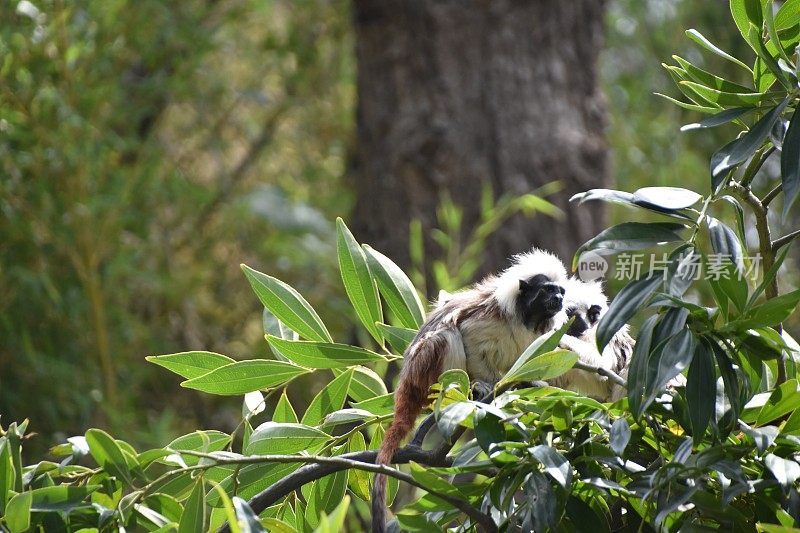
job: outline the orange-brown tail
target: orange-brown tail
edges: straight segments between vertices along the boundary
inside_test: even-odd
[[[442,370],[441,343],[427,339],[420,342],[412,353],[408,355],[395,395],[394,418],[385,435],[377,456],[376,464],[391,465],[392,460],[402,441],[414,426],[416,419],[426,404],[430,387],[435,382]],[[386,524],[386,475],[376,474],[372,491],[372,533],[384,533]]]

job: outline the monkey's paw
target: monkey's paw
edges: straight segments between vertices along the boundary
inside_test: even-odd
[[[474,380],[471,384],[472,395],[475,400],[487,402],[494,398],[494,390],[492,385],[486,382],[478,380]]]

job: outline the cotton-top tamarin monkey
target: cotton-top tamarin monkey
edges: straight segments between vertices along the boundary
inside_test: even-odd
[[[526,348],[538,337],[564,324],[567,318],[562,308],[567,274],[563,264],[555,255],[535,249],[530,252],[513,257],[513,265],[498,275],[491,275],[469,289],[449,296],[438,303],[404,353],[404,364],[395,394],[394,419],[387,431],[377,457],[377,464],[389,464],[403,439],[413,427],[417,417],[427,403],[429,390],[443,371],[450,369],[464,369],[473,381],[494,384],[506,373]],[[386,477],[377,474],[372,493],[372,532],[385,532],[386,512],[385,501]]]
[[[573,277],[564,283],[565,289],[564,310],[567,316],[574,319],[560,343],[561,347],[575,352],[579,357],[579,362],[612,371],[622,377],[626,376],[635,341],[629,334],[627,324],[619,330],[601,353],[596,348],[596,329],[599,321],[608,310],[608,300],[599,281],[584,282]],[[560,376],[548,381],[553,385],[569,390],[581,393],[601,401],[615,401],[625,395],[625,389],[596,373],[573,369]]]

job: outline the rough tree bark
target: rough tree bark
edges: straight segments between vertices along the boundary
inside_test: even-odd
[[[468,231],[477,219],[482,185],[488,181],[496,193],[524,193],[555,179],[564,187],[554,201],[568,214],[565,220],[515,218],[507,222],[487,247],[485,271],[506,264],[506,257],[535,245],[556,251],[568,261],[578,245],[596,233],[604,223],[602,210],[598,206],[566,207],[571,194],[606,184],[608,154],[603,134],[606,119],[604,99],[598,87],[597,60],[603,41],[604,0],[354,0],[358,78],[357,141],[353,177],[358,193],[353,224],[360,239],[387,253],[403,267],[409,265],[408,232],[410,218],[419,218],[427,230],[435,225],[435,209],[443,190],[465,208],[464,231]],[[428,241],[429,254],[436,248]]]

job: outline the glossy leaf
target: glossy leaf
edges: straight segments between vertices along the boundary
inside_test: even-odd
[[[747,40],[750,23],[760,27],[763,21],[762,0],[730,0],[730,10],[735,23],[743,37]]]
[[[674,104],[682,108],[687,110],[699,112],[707,114],[716,114],[722,109],[717,106],[706,106],[695,104],[687,103],[676,99],[664,94],[656,92],[655,95],[665,99]]]
[[[68,513],[72,510],[78,507],[88,505],[86,501],[89,496],[100,488],[100,485],[77,486],[57,485],[33,489],[30,493],[31,497],[30,506],[30,512],[59,512]]]
[[[291,454],[306,450],[311,450],[332,438],[326,433],[309,425],[268,421],[258,426],[254,431],[244,452],[248,455],[265,454]]]
[[[378,323],[377,325],[385,339],[389,342],[390,346],[398,353],[403,354],[407,348],[411,343],[418,332],[413,329],[387,325],[388,324]]]
[[[631,282],[620,291],[611,303],[608,310],[598,324],[596,336],[598,348],[601,353],[604,348],[622,326],[626,324],[645,304],[662,283],[662,279],[654,276]]]
[[[266,531],[262,525],[257,515],[245,500],[236,496],[233,496],[232,501],[237,522],[239,528],[242,533],[266,533]]]
[[[534,381],[551,379],[561,375],[574,366],[578,359],[578,355],[571,351],[558,349],[532,358],[527,361],[517,369],[506,374],[497,385],[500,386],[521,381]]]
[[[302,419],[302,423],[309,426],[314,426],[318,424],[323,420],[324,416],[335,411],[339,410],[343,407],[353,375],[353,369],[348,369],[325,386],[314,398],[307,409]]]
[[[738,238],[733,230],[722,222],[715,218],[711,217],[707,217],[707,224],[709,231],[709,236],[714,252],[729,259],[736,268],[738,274],[744,274],[744,256],[741,244]]]
[[[598,250],[623,251],[638,250],[672,242],[684,241],[684,239],[678,232],[686,228],[683,224],[668,222],[645,223],[635,222],[626,222],[608,228],[582,245],[575,254],[578,258],[583,251]]]
[[[740,66],[749,72],[752,72],[748,66],[742,62],[716,46],[696,30],[692,29],[686,31],[687,36],[692,40],[704,48],[719,56]]]
[[[332,342],[332,338],[316,312],[306,300],[293,288],[284,282],[255,270],[245,265],[240,265],[257,296],[264,306],[280,321],[306,339],[324,342]]]
[[[314,533],[339,533],[340,531],[344,531],[344,524],[350,502],[350,496],[344,496],[338,503],[334,509],[328,513],[323,511],[317,527],[314,531]]]
[[[695,340],[691,331],[687,328],[682,330],[672,337],[663,345],[663,349],[652,355],[648,362],[648,381],[645,387],[645,399],[640,409],[640,414],[654,400],[658,393],[664,390],[669,381],[675,377],[688,367],[693,357],[695,346]]]
[[[609,434],[609,445],[616,455],[622,456],[630,440],[631,434],[630,426],[624,417],[620,417],[613,422]]]
[[[182,387],[194,389],[212,394],[223,395],[235,395],[244,394],[252,391],[272,388],[284,384],[298,376],[310,371],[287,362],[255,359],[233,363],[219,368],[199,377],[188,380],[181,383]]]
[[[307,341],[293,341],[281,339],[273,336],[267,336],[267,341],[293,363],[307,368],[324,369],[349,367],[349,366],[374,362],[385,362],[386,358],[374,352],[360,347],[342,344]]]
[[[412,329],[418,329],[424,321],[425,315],[425,309],[414,286],[402,270],[386,256],[366,245],[363,247],[369,267],[378,284],[378,289],[389,307],[404,327]]]
[[[148,361],[163,367],[181,376],[186,379],[190,379],[201,376],[222,366],[235,362],[235,360],[227,356],[211,352],[201,351],[192,351],[156,356],[148,356],[144,358]]]
[[[130,484],[131,480],[128,465],[122,450],[115,440],[104,431],[97,429],[91,429],[86,432],[86,439],[88,443],[91,454],[97,463],[110,474]]]
[[[792,379],[785,382],[774,389],[770,395],[767,401],[760,411],[756,420],[756,425],[760,426],[773,421],[783,416],[788,413],[794,412],[800,405],[800,388],[796,379]]]
[[[548,479],[541,472],[533,472],[525,483],[523,492],[526,498],[527,508],[523,525],[523,530],[534,531],[546,531],[555,526],[558,520],[557,511],[557,498]]]
[[[308,523],[315,528],[322,523],[323,516],[333,512],[336,508],[346,497],[346,493],[348,477],[348,471],[344,470],[327,476],[313,483],[309,494],[307,498],[307,506],[305,516]]]
[[[800,196],[800,105],[793,113],[789,126],[784,138],[781,156],[781,178],[783,186],[784,201],[782,214],[784,221]]]
[[[647,187],[639,189],[633,193],[633,202],[638,204],[651,206],[662,209],[675,210],[687,208],[696,204],[703,199],[701,195],[693,191],[687,189],[676,187]]]
[[[734,107],[736,108],[727,109],[705,119],[693,123],[687,124],[681,127],[682,132],[700,129],[706,129],[715,127],[726,124],[738,118],[748,112],[753,110],[752,108],[744,107]]]
[[[359,319],[379,345],[383,345],[383,337],[376,326],[376,322],[383,322],[383,313],[378,294],[377,286],[369,267],[363,250],[341,218],[337,218],[337,252],[341,275],[346,292]]]
[[[32,494],[29,490],[21,493],[17,494],[10,498],[4,516],[5,524],[12,533],[21,533],[30,529]]]
[[[712,188],[717,191],[728,171],[742,163],[754,154],[767,137],[774,123],[780,116],[790,99],[785,98],[780,104],[768,112],[746,133],[741,137],[730,142],[715,152],[711,159]]]
[[[208,515],[206,503],[206,493],[204,487],[204,478],[199,476],[189,497],[184,504],[184,511],[181,517],[178,529],[178,533],[192,533],[202,531],[206,531],[208,522]]]
[[[361,366],[352,366],[353,374],[348,395],[356,402],[364,401],[387,394],[387,389],[385,383],[376,372],[368,368]]]
[[[713,357],[713,352],[706,339],[701,338],[697,342],[692,360],[688,372],[686,390],[686,397],[692,429],[692,435],[695,443],[700,443],[714,413],[716,400],[716,374]]]
[[[800,0],[786,0],[775,15],[774,21],[776,30],[781,31],[792,27],[800,23]]]
[[[692,91],[700,96],[705,100],[716,105],[723,107],[739,106],[752,107],[759,105],[764,98],[763,93],[754,92],[740,93],[727,92],[709,88],[702,84],[690,81],[681,81],[680,86],[688,88]]]

